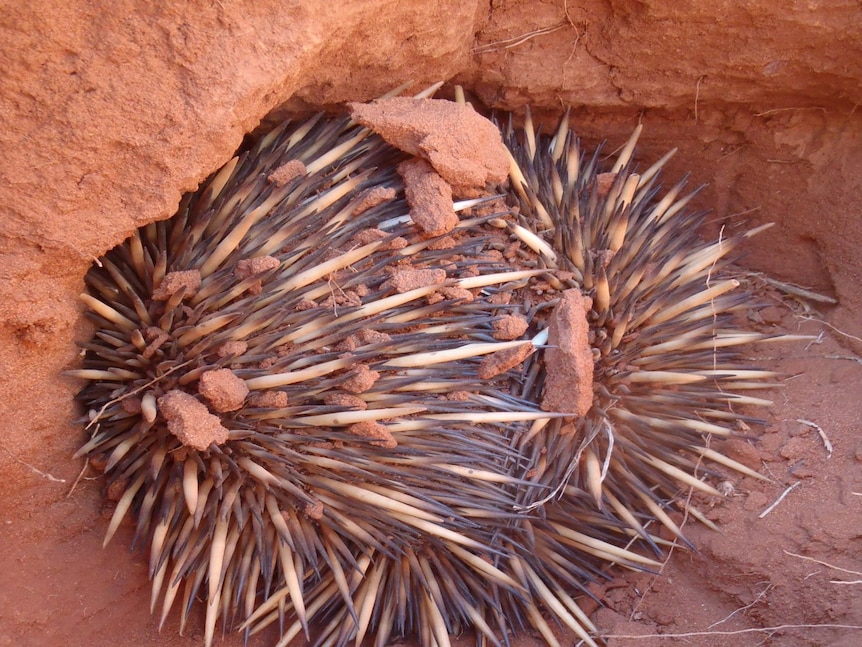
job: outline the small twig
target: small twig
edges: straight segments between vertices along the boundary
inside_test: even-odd
[[[732,213],[734,214],[729,214],[726,218],[727,220],[740,218],[739,217],[753,213],[761,209],[762,208],[761,204],[756,206],[739,212]]]
[[[716,160],[719,162],[728,157],[748,147],[749,143],[745,143],[731,149],[723,155]]]
[[[112,405],[120,402],[146,389],[156,383],[166,378],[174,372],[186,366],[194,361],[193,358],[172,367],[163,374],[132,390],[124,394],[105,403],[98,412],[93,415],[85,428],[85,431],[90,429],[95,424],[97,424],[104,412]]]
[[[831,458],[833,451],[833,447],[828,437],[823,429],[814,422],[802,419],[796,419],[797,422],[803,424],[816,430],[821,438],[827,452],[827,459]]]
[[[817,293],[809,289],[790,283],[771,278],[762,273],[752,272],[748,275],[754,276],[771,286],[785,293],[817,302],[831,304],[838,304],[837,300],[831,297]]]
[[[858,575],[862,576],[862,572],[843,568],[836,566],[824,561],[798,554],[786,550],[782,550],[785,554],[804,560],[816,563],[827,567],[836,570],[853,575]],[[835,581],[832,583],[859,583],[857,582]]]
[[[564,0],[563,5],[564,13],[566,20],[573,28],[577,29],[576,26],[569,13],[568,6],[568,0]]]
[[[727,621],[740,611],[746,610],[756,605],[771,588],[773,588],[774,584],[769,584],[764,590],[759,593],[751,603],[735,610],[728,615],[723,619],[716,622],[708,626],[707,629],[711,629]]]
[[[818,334],[816,338],[815,338],[804,347],[807,352],[812,345],[819,345],[823,343],[824,333],[821,329]]]
[[[834,355],[830,354],[831,355],[825,355],[825,358],[830,359],[841,359],[845,360],[854,361],[862,365],[862,358],[855,356],[838,355]]]
[[[696,85],[696,89],[694,105],[694,122],[697,126],[699,114],[698,109],[700,90],[700,86],[702,81],[705,77],[705,75],[701,75],[697,80]]]
[[[768,633],[790,629],[822,628],[827,629],[862,629],[862,625],[826,624],[787,624],[775,626],[758,628],[753,628],[730,631],[706,631],[679,633],[639,634],[638,635],[618,634],[613,634],[605,635],[604,638],[647,639],[682,638],[705,636],[713,636],[720,635],[724,636],[745,634],[752,633]]]
[[[30,464],[17,457],[13,452],[3,445],[0,445],[1,448],[14,460],[40,476],[50,481],[58,483],[66,483],[65,479],[55,477],[48,473],[42,471]]]
[[[89,460],[85,459],[83,467],[74,481],[70,489],[65,498],[67,499],[70,498],[74,491],[86,472],[89,466]]]
[[[856,341],[862,343],[862,338],[844,332],[839,329],[833,325],[817,317],[809,316],[800,317],[805,321],[813,321],[824,324],[830,328],[834,331],[843,336]]]
[[[711,283],[712,274],[716,266],[717,261],[723,253],[723,251],[715,257],[707,273],[705,284],[707,288],[711,287],[710,283]],[[712,314],[713,326],[717,328],[717,312],[714,303],[714,299],[710,299],[710,305]],[[712,354],[713,364],[713,370],[717,370],[717,357],[718,353],[714,342],[713,344]],[[723,234],[725,229],[725,225],[722,225],[719,231],[718,240],[719,249],[723,250]]]
[[[770,115],[782,112],[791,111],[813,110],[817,110],[821,111],[825,113],[826,109],[822,107],[816,106],[809,107],[801,107],[781,108],[773,109],[758,113],[756,113],[752,116],[761,117]]]
[[[340,293],[342,297],[345,297],[346,295],[344,291],[338,284],[335,280],[333,274],[330,274],[327,279],[327,283],[330,291],[330,296],[332,300],[333,317],[338,318],[337,306],[337,302],[336,298],[335,291],[332,286],[334,285]]]
[[[574,57],[578,49],[578,44],[581,39],[581,32],[575,22],[569,14],[569,4],[568,0],[563,0],[563,12],[566,17],[566,21],[571,28],[575,30],[575,41],[572,45],[572,52],[563,64],[564,69]],[[565,74],[565,69],[562,73]]]
[[[767,508],[757,517],[760,519],[762,519],[770,513],[790,492],[801,484],[800,480],[789,487]]]
[[[567,20],[562,23],[532,31],[511,38],[493,42],[472,49],[473,54],[489,53],[501,49],[510,49],[539,36],[549,34],[565,27],[569,24]]]

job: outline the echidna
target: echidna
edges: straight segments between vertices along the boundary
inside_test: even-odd
[[[117,502],[106,543],[127,515],[135,519],[135,542],[148,546],[153,608],[160,607],[161,621],[179,603],[182,629],[198,597],[205,603],[205,644],[211,644],[217,624],[252,632],[277,622],[283,646],[301,631],[321,645],[341,646],[371,635],[380,647],[395,635],[416,635],[423,646],[447,645],[449,635],[468,628],[498,646],[511,630],[532,625],[554,646],[549,615],[592,644],[593,626],[572,597],[610,561],[642,568],[656,563],[626,548],[634,536],[660,552],[648,522],[656,518],[681,537],[667,511],[683,485],[718,494],[699,477],[707,460],[756,477],[756,473],[708,448],[710,435],[729,435],[732,422],[749,419],[732,406],[765,402],[734,391],[760,388],[771,373],[744,369],[732,348],[763,337],[734,329],[733,314],[748,301],[722,273],[729,250],[749,232],[707,246],[693,232],[702,216],[686,213],[679,185],[658,201],[657,166],[638,176],[630,161],[636,134],[609,173],[600,174],[598,157],[584,158],[565,122],[551,139],[507,129],[505,138],[515,160],[509,194],[517,209],[463,219],[449,237],[417,234],[395,168],[406,156],[348,119],[322,116],[281,125],[214,175],[170,220],[145,226],[88,272],[84,301],[96,328],[81,369],[69,373],[90,382],[78,395],[88,412],[89,441],[78,452],[105,471],[109,495]],[[529,263],[517,268],[498,252],[502,228],[530,254]],[[530,327],[502,342],[494,323],[515,314]],[[539,277],[549,294],[526,310],[519,299]],[[489,372],[487,359],[517,353],[516,358]],[[559,397],[560,381],[569,379],[575,403]],[[478,201],[455,204],[464,211]]]

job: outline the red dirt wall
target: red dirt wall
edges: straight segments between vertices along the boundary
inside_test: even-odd
[[[807,495],[772,514],[788,515],[766,537],[748,514],[759,506],[732,499],[725,504],[731,545],[706,536],[704,556],[671,561],[677,584],[664,583],[665,595],[681,592],[720,616],[756,598],[756,580],[786,570],[773,603],[777,611],[750,622],[781,625],[814,599],[824,610],[811,623],[862,624],[856,587],[818,580],[822,588],[801,588],[805,573],[826,568],[789,557],[757,569],[737,550],[748,541],[773,559],[783,545],[799,553],[816,536],[817,558],[859,570],[858,532],[860,517],[858,411],[862,340],[862,270],[860,205],[862,198],[862,12],[857,2],[663,2],[652,0],[465,2],[289,2],[151,3],[133,0],[61,3],[41,1],[0,5],[0,112],[2,116],[0,184],[0,382],[0,644],[37,645],[196,644],[176,637],[174,624],[160,638],[146,608],[148,593],[142,558],[127,553],[128,534],[102,552],[99,482],[85,480],[66,498],[83,464],[70,458],[81,439],[72,398],[78,385],[58,374],[75,360],[74,340],[84,334],[77,297],[88,264],[142,224],[172,215],[181,197],[230,157],[248,131],[280,104],[302,108],[372,98],[407,80],[420,87],[455,78],[485,107],[517,110],[529,103],[539,116],[555,117],[571,105],[573,126],[589,143],[607,138],[611,149],[622,143],[638,120],[646,125],[640,156],[649,161],[676,145],[680,150],[666,172],[671,180],[691,171],[693,184],[708,183],[697,204],[714,212],[711,236],[726,222],[778,223],[751,245],[743,265],[837,298],[838,306],[797,313],[783,324],[829,333],[826,346],[794,352],[808,358],[788,371],[807,374],[789,409],[773,411],[771,430],[786,444],[806,430],[791,421],[824,413],[837,454],[827,463],[816,442],[798,455],[774,439],[759,459],[781,464],[779,482],[793,465],[808,459]],[[830,635],[778,634],[769,645],[854,644],[859,632],[835,630]],[[680,626],[680,618],[647,619],[649,631]],[[706,576],[728,585],[710,594],[696,584]],[[782,489],[775,486],[754,498],[771,500]],[[799,322],[808,316],[825,317],[825,323]],[[668,607],[660,596],[651,611]]]

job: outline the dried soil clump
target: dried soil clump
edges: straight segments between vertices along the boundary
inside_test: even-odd
[[[586,316],[591,307],[591,300],[574,288],[564,292],[550,319],[548,345],[544,360],[547,374],[541,408],[548,411],[562,411],[582,418],[590,409],[593,402],[593,355],[589,340],[589,325]]]
[[[452,186],[482,188],[488,183],[499,184],[507,179],[509,160],[498,129],[468,106],[442,100],[397,97],[366,104],[350,104],[351,116],[360,123],[372,129],[392,145],[412,155],[426,159],[438,174]]]

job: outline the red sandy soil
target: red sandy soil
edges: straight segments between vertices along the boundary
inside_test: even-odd
[[[702,646],[852,647],[862,643],[862,356],[862,219],[858,216],[862,195],[862,13],[855,1],[771,3],[767,0],[722,4],[621,0],[574,2],[409,2],[388,4],[345,0],[336,12],[322,13],[315,2],[260,2],[240,7],[228,2],[179,7],[128,0],[111,3],[73,1],[18,3],[0,8],[4,166],[0,171],[0,388],[0,645],[44,647],[142,645],[189,646],[203,643],[200,618],[179,638],[174,616],[161,633],[150,613],[145,556],[129,550],[131,530],[125,525],[106,549],[100,547],[107,526],[100,480],[71,456],[83,440],[72,396],[79,385],[58,375],[77,358],[73,341],[89,335],[77,299],[88,264],[142,224],[173,214],[180,197],[228,159],[246,134],[279,104],[295,109],[373,98],[410,79],[420,88],[440,79],[458,79],[479,106],[520,110],[528,102],[550,127],[565,107],[572,105],[571,122],[589,146],[607,138],[609,152],[624,142],[637,122],[646,126],[638,157],[647,162],[678,146],[665,172],[668,183],[691,171],[693,185],[709,183],[691,205],[713,213],[704,235],[715,239],[724,225],[778,223],[749,244],[741,267],[811,288],[838,303],[817,303],[765,287],[758,276],[743,274],[769,307],[750,314],[754,327],[815,335],[817,341],[761,345],[751,351],[752,362],[786,374],[765,412],[766,426],[722,449],[771,480],[731,479],[725,500],[697,502],[722,529],[716,534],[689,520],[684,530],[700,552],[676,549],[660,575],[621,573],[594,591],[605,604],[592,617],[612,647],[687,645]],[[541,644],[530,635],[516,637],[518,647]],[[249,641],[254,647],[273,643],[270,634]],[[242,645],[242,637],[230,636],[220,644]]]

